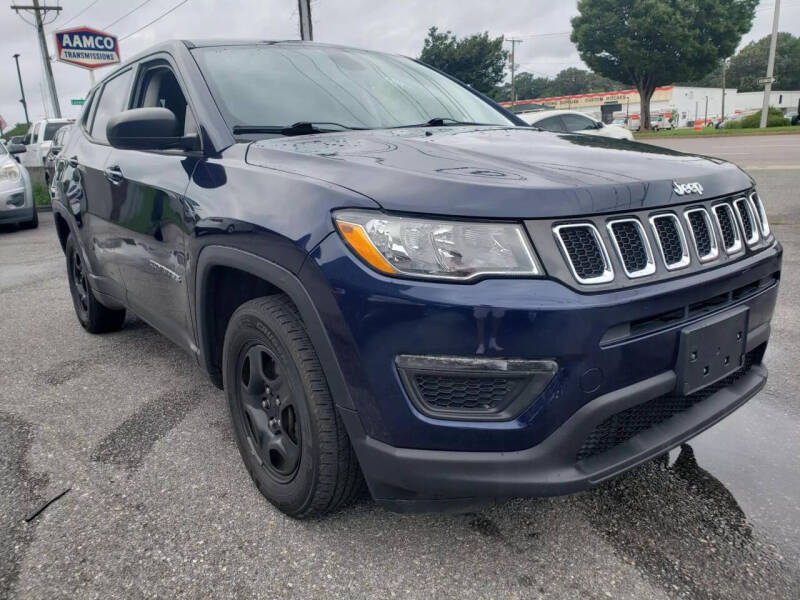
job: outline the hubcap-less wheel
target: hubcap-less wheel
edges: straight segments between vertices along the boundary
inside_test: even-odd
[[[284,483],[292,479],[296,474],[301,458],[301,429],[295,404],[295,398],[285,376],[286,371],[274,353],[263,344],[255,344],[243,349],[238,360],[237,371],[239,378],[237,393],[248,440],[252,452],[275,480]]]
[[[72,253],[71,270],[72,276],[80,307],[84,314],[88,313],[89,307],[89,291],[83,264],[79,252],[76,251]]]

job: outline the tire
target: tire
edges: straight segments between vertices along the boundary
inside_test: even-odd
[[[287,296],[282,294],[247,301],[233,313],[226,331],[223,350],[223,381],[237,445],[248,472],[259,490],[274,506],[291,517],[301,519],[331,512],[353,501],[363,491],[363,478],[350,442],[335,406],[320,364],[297,310]]]
[[[39,223],[38,216],[38,212],[34,205],[33,215],[32,219],[28,221],[19,224],[22,229],[33,229],[38,228]]]
[[[67,237],[65,249],[69,286],[77,318],[84,329],[91,333],[104,333],[118,330],[122,327],[125,317],[125,310],[116,310],[108,308],[97,301],[92,290],[89,278],[85,270],[82,256],[72,234]]]

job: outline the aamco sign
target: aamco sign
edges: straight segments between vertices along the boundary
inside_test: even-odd
[[[79,27],[55,32],[56,43],[59,61],[89,69],[93,69],[121,62],[117,37],[111,34],[86,27]]]

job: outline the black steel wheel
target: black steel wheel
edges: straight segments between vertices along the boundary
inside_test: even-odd
[[[83,327],[91,333],[100,333],[118,330],[122,327],[125,317],[125,309],[116,310],[106,307],[97,300],[92,290],[88,271],[83,256],[71,233],[67,239],[65,250],[69,285],[77,318]]]
[[[302,320],[288,297],[281,294],[247,301],[233,313],[227,325],[223,350],[223,383],[228,400],[234,433],[241,456],[253,481],[264,496],[284,513],[296,518],[305,518],[333,511],[355,499],[363,488],[363,479],[348,437],[330,394],[327,382]]]
[[[237,365],[238,387],[234,392],[237,396],[237,405],[241,413],[240,417],[246,428],[247,438],[251,451],[258,456],[267,473],[278,482],[286,483],[294,477],[300,464],[302,449],[302,432],[294,393],[287,380],[287,367],[283,365],[273,351],[263,344],[256,343],[242,348]]]

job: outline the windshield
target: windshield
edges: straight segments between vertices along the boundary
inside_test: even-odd
[[[357,50],[320,46],[290,45],[260,45],[197,48],[193,52],[230,127],[263,126],[287,127],[298,122],[331,123],[350,128],[389,128],[423,123],[440,118],[456,121],[510,126],[514,124],[493,106],[443,75],[408,58]]]

